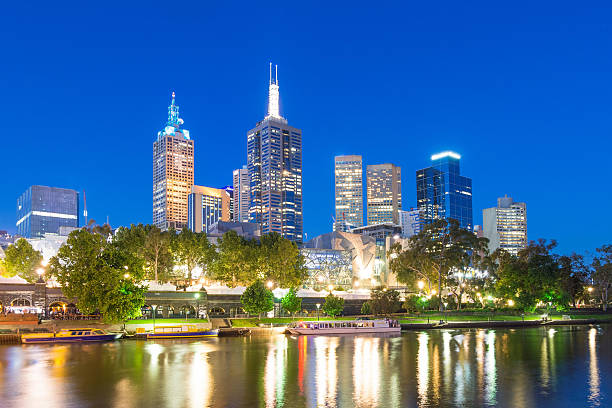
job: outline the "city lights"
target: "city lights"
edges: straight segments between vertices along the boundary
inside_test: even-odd
[[[418,280],[417,285],[420,291],[421,290],[424,288],[425,284],[423,281],[419,281]]]

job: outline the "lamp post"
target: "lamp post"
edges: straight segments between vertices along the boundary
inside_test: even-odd
[[[196,321],[199,317],[199,305],[198,301],[200,297],[200,293],[196,293],[195,292],[194,297],[196,301]]]
[[[321,304],[319,303],[316,304],[317,310],[317,321],[319,321],[319,311]]]
[[[444,318],[446,322],[447,323],[448,323],[447,316],[447,307],[448,303],[446,302],[443,303],[444,307]]]

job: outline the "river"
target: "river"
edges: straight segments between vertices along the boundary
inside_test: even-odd
[[[443,407],[447,406],[554,407],[612,407],[612,327],[606,324],[598,326],[564,326],[544,328],[409,331],[397,336],[292,336],[280,335],[196,340],[134,341],[127,340],[102,344],[0,346],[0,406],[5,407],[277,407]]]

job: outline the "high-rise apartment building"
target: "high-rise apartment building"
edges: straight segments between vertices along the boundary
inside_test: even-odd
[[[388,163],[387,164],[367,165],[367,225],[372,225],[382,223],[388,223],[399,224],[399,211],[402,207],[401,198],[401,167]]]
[[[171,104],[168,109],[168,119],[165,129],[159,132],[156,140],[153,145],[153,224],[163,230],[174,228],[179,230],[187,226],[188,214],[188,196],[194,183],[194,141],[190,139],[189,131],[181,128],[183,121],[179,116],[179,108],[175,103],[175,95],[173,91]]]
[[[488,208],[483,210],[483,236],[489,239],[489,251],[492,252],[499,248],[503,249],[512,254],[517,255],[519,251],[527,246],[527,228],[526,205],[524,202],[514,202],[512,198],[507,196],[498,198],[497,203],[497,207]]]
[[[230,221],[230,195],[227,190],[194,185],[191,192],[188,197],[188,222],[187,227],[194,232],[208,232],[212,225],[220,221]]]
[[[460,175],[460,154],[449,151],[431,155],[432,166],[416,171],[417,202],[424,224],[429,223],[436,219],[456,219],[462,228],[472,231],[473,227],[472,202],[472,179]]]
[[[249,221],[261,224],[262,234],[276,232],[294,242],[301,243],[303,239],[302,188],[302,134],[301,130],[288,125],[288,121],[280,115],[279,104],[279,89],[277,69],[272,73],[272,64],[270,66],[268,113],[264,119],[257,123],[255,127],[247,132],[247,166],[250,182]]]
[[[66,227],[79,228],[79,194],[76,190],[60,188],[35,185],[28,188],[17,200],[17,234],[25,238],[35,238],[42,237],[47,233],[58,234],[61,227]]]
[[[334,231],[340,231],[347,232],[354,228],[363,226],[363,191],[362,176],[363,170],[362,157],[359,155],[344,155],[342,156],[336,156],[334,160],[335,186],[335,216]]]
[[[249,174],[246,165],[241,168],[233,171],[233,179],[234,193],[233,206],[234,222],[248,222],[249,218],[249,205],[250,199],[249,194],[250,190],[249,185]]]

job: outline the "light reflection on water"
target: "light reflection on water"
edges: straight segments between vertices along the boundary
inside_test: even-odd
[[[611,331],[609,326],[593,327],[567,327],[512,330],[443,330],[405,333],[401,336],[283,336],[208,339],[200,341],[117,342],[113,344],[0,346],[0,406],[37,407],[44,401],[44,407],[91,407],[104,406],[127,407],[153,406],[176,407],[232,406],[239,407],[292,407],[501,406],[524,407],[557,406],[611,406],[610,384],[604,380],[612,375]]]

